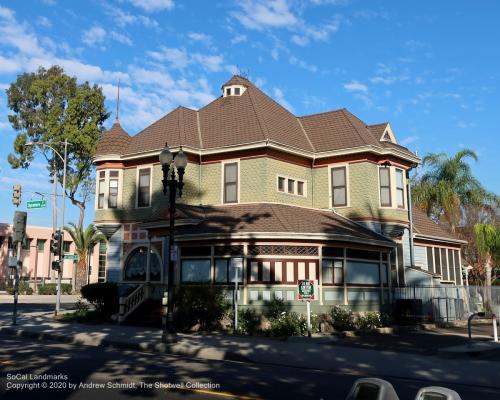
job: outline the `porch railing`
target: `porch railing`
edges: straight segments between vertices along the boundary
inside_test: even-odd
[[[150,289],[149,285],[141,284],[131,293],[126,297],[119,297],[119,308],[118,323],[122,323],[125,319],[147,299],[149,298],[150,293]]]

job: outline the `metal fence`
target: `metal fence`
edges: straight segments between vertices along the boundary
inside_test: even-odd
[[[480,286],[449,286],[411,286],[395,288],[392,289],[392,299],[395,311],[404,313],[403,319],[410,323],[429,322],[446,322],[466,319],[474,312],[489,310],[500,316],[500,287],[494,286],[488,290],[484,287]],[[488,298],[492,299],[488,302]]]

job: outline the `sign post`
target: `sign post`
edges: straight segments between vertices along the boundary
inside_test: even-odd
[[[317,299],[317,290],[318,288],[317,281],[313,280],[298,280],[298,299],[302,301],[306,301],[307,323],[308,337],[312,337],[311,313],[310,302],[312,299],[313,301]]]

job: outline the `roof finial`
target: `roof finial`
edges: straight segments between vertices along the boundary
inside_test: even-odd
[[[120,94],[120,78],[118,82],[117,92],[117,96],[116,111],[116,122],[119,122],[119,112]]]

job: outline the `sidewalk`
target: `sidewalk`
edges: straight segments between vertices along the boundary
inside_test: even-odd
[[[53,340],[91,346],[103,346],[140,351],[167,352],[178,355],[214,360],[227,360],[259,363],[320,370],[334,370],[338,372],[371,376],[390,376],[411,379],[425,379],[442,383],[446,382],[462,384],[483,385],[500,389],[500,383],[497,362],[477,359],[467,359],[441,358],[401,352],[362,349],[335,345],[335,337],[325,336],[309,338],[297,337],[284,341],[260,337],[250,337],[223,335],[179,334],[178,343],[167,345],[161,343],[161,331],[157,329],[106,324],[95,325],[55,322],[49,312],[32,312],[23,314],[19,317],[17,326],[10,326],[10,320],[4,318],[0,320],[0,334],[7,334],[28,337],[38,340]]]

